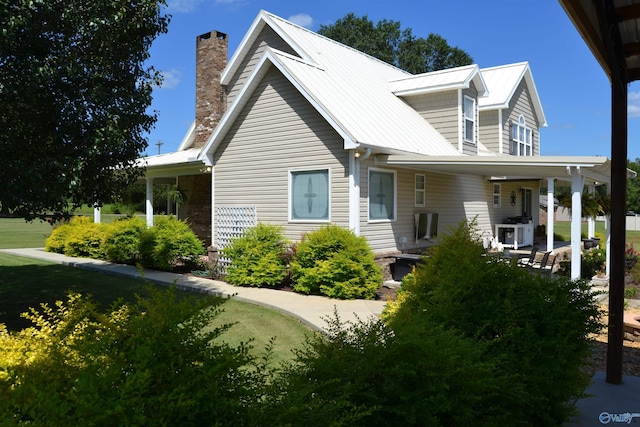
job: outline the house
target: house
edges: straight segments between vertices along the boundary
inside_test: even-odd
[[[434,243],[434,237],[463,220],[476,218],[480,234],[495,236],[513,247],[533,245],[533,230],[539,223],[539,185],[547,186],[551,200],[555,181],[571,182],[575,206],[579,206],[583,186],[609,181],[610,163],[606,157],[564,157],[540,156],[541,132],[546,120],[529,64],[525,62],[481,69],[476,64],[418,75],[411,74],[261,10],[228,63],[227,35],[216,31],[197,37],[196,118],[176,153],[146,157],[147,199],[151,199],[153,182],[176,182],[187,194],[187,204],[180,212],[207,243],[219,248],[257,221],[283,225],[287,237],[297,242],[303,234],[331,221],[366,237],[382,264],[398,253],[419,253]],[[553,222],[551,218],[547,246],[553,250]],[[580,255],[579,230],[574,253]],[[153,222],[152,208],[147,211],[148,223]]]

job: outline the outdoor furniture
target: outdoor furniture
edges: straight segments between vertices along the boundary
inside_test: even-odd
[[[392,275],[394,281],[400,281],[408,274],[412,272],[412,268],[422,261],[425,257],[420,255],[414,254],[399,254],[391,256],[395,258],[395,262],[390,266]]]
[[[518,260],[517,265],[523,267],[532,266],[535,262],[535,258],[537,253],[539,249],[536,245],[531,250],[530,254],[529,255],[521,256]]]
[[[542,258],[539,262],[535,262],[531,265],[526,266],[530,272],[535,272],[541,274],[547,265],[551,252],[550,251],[544,253]]]
[[[553,272],[553,268],[554,268],[557,257],[557,255],[555,255],[551,258],[551,262],[546,265],[540,270],[540,274],[545,276],[550,277]]]

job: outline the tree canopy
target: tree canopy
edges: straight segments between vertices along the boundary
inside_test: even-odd
[[[401,29],[400,22],[384,19],[375,24],[366,16],[358,17],[354,13],[350,13],[329,26],[321,25],[318,33],[398,67],[413,74],[418,74],[443,69],[467,65],[473,63],[471,56],[463,50],[449,45],[442,36],[432,33],[425,38],[413,36],[411,28]]]
[[[163,0],[139,0],[135,2],[123,0],[9,0],[0,2],[0,149],[2,160],[0,171],[0,203],[4,212],[8,210],[29,219],[46,215],[64,216],[76,205],[110,200],[144,172],[133,164],[147,146],[146,134],[153,126],[157,118],[155,112],[148,112],[153,85],[161,82],[160,74],[146,63],[152,41],[167,30],[169,17],[162,12]]]

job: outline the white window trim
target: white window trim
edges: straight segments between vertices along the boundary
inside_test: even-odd
[[[492,203],[494,208],[500,208],[502,199],[501,184],[495,184],[494,182],[492,192]],[[498,203],[496,203],[496,195],[498,198]],[[496,192],[496,187],[498,190],[497,194]]]
[[[526,119],[523,115],[519,115],[518,120],[512,123],[512,127],[510,130],[511,135],[511,139],[515,145],[515,149],[513,155],[518,156],[533,156],[533,129],[527,127],[526,123]],[[523,133],[524,141],[519,138],[521,127],[523,129]],[[520,150],[521,147],[523,147],[525,154],[521,155]],[[527,144],[527,137],[529,138],[529,142]],[[528,148],[529,154],[526,154]],[[513,131],[515,126],[515,132]]]
[[[477,128],[477,116],[476,118],[477,106],[476,101],[474,98],[464,94],[463,100],[463,104],[462,108],[463,112],[462,130],[463,140],[466,143],[475,145],[477,140],[476,136]],[[468,119],[473,123],[473,128],[471,138],[470,140],[466,134],[466,125]],[[465,107],[467,98],[472,102],[472,113],[469,118]]]
[[[289,169],[288,174],[288,222],[293,223],[327,223],[331,222],[331,211],[332,213],[331,205],[332,195],[331,176],[331,169],[328,167],[320,167],[318,168],[301,168]],[[292,198],[292,179],[293,173],[300,172],[312,172],[315,171],[327,171],[328,189],[328,219],[293,219]]]
[[[398,214],[397,191],[397,170],[379,168],[369,167],[367,175],[367,219],[369,223],[384,223],[393,222],[397,221]],[[371,219],[370,212],[370,208],[371,172],[378,172],[389,173],[393,174],[394,198],[393,203],[394,209],[394,213],[393,218],[389,219]]]
[[[425,174],[415,174],[414,177],[414,206],[417,207],[425,207],[426,205],[426,178]],[[417,185],[418,181],[418,177],[422,177],[423,188],[419,189]],[[422,198],[423,202],[424,203],[420,204],[416,202],[418,194],[422,194]]]

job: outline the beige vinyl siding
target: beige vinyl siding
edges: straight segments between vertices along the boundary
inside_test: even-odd
[[[374,166],[373,161],[368,160],[361,165],[361,234],[366,237],[373,250],[378,253],[405,251],[428,246],[436,242],[415,241],[414,214],[422,212],[438,213],[438,230],[439,236],[448,232],[451,227],[455,227],[462,221],[476,219],[479,232],[493,235],[494,225],[503,222],[504,218],[521,215],[522,199],[519,189],[523,186],[534,189],[533,206],[538,204],[538,191],[537,182],[502,182],[502,205],[498,208],[493,208],[493,184],[479,176],[438,174],[419,170],[397,169],[397,220],[388,222],[368,222],[368,169]],[[426,193],[426,205],[422,207],[414,207],[414,178],[416,173],[425,175]],[[516,206],[511,206],[509,196],[511,191],[516,191]],[[534,212],[534,224],[538,223],[537,212]],[[406,243],[401,245],[400,240],[402,236],[406,237]]]
[[[454,91],[441,92],[416,96],[407,97],[403,99],[424,118],[441,134],[457,149],[458,147],[458,134],[459,130],[458,111],[458,92]]]
[[[237,69],[236,74],[231,79],[227,87],[227,105],[230,106],[241,89],[243,85],[254,70],[257,63],[265,51],[267,47],[283,51],[292,55],[298,56],[294,51],[271,27],[265,26],[252,45],[249,52],[245,57],[243,61]]]
[[[500,132],[498,118],[498,110],[493,110],[489,111],[483,111],[479,113],[479,129],[480,141],[487,149],[496,153],[499,153],[499,134]],[[508,151],[503,152],[508,154]]]
[[[311,170],[328,168],[330,176],[330,218],[332,222],[345,227],[349,226],[348,207],[349,196],[348,175],[348,152],[343,149],[343,140],[281,74],[273,67],[259,85],[224,140],[214,154],[214,200],[216,206],[256,206],[260,222],[283,225],[286,236],[293,241],[298,241],[303,233],[319,227],[318,223],[294,223],[288,221],[289,170]]]
[[[510,121],[517,123],[520,115],[522,114],[526,121],[526,126],[533,130],[534,137],[532,143],[533,147],[533,155],[540,155],[540,144],[539,125],[532,105],[530,96],[524,78],[517,88],[510,102],[508,111],[502,115],[505,117],[504,150],[506,154],[510,153],[511,132]]]

